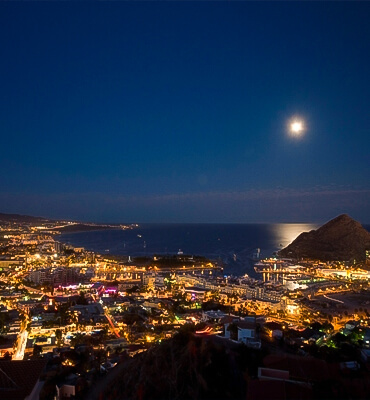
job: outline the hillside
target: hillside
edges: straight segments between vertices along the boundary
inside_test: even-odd
[[[246,375],[256,375],[258,366],[262,361],[263,351],[250,349],[244,346],[217,338],[201,338],[185,333],[180,333],[130,360],[118,366],[93,390],[88,398],[92,400],[104,399],[109,400],[131,400],[187,399],[220,399],[227,400],[246,399],[246,392],[247,386]]]
[[[358,222],[354,220],[346,214],[342,214],[328,222],[316,230],[302,233],[289,245],[280,251],[279,255],[283,257],[304,258],[319,259],[324,261],[335,260],[347,261],[352,260],[361,261],[365,260],[365,251],[370,249],[370,233]]]
[[[0,223],[11,224],[13,223],[18,224],[24,224],[33,226],[40,225],[46,225],[49,227],[48,231],[55,231],[63,233],[70,233],[91,231],[113,229],[119,229],[119,225],[110,225],[80,222],[76,222],[72,224],[61,221],[54,220],[41,217],[37,217],[26,215],[16,214],[12,214],[0,213]],[[58,226],[54,225],[58,224]]]
[[[119,229],[119,226],[111,225],[105,225],[81,223],[75,223],[70,225],[60,226],[50,229],[50,231],[57,231],[63,233],[74,233],[90,231],[105,230],[115,229]]]
[[[321,353],[323,358],[315,358],[307,355],[303,357],[283,352],[282,346],[278,349],[263,345],[261,349],[252,349],[242,344],[215,336],[201,337],[181,331],[172,338],[154,346],[147,351],[131,358],[127,356],[109,373],[92,387],[86,398],[90,400],[212,400],[299,400],[334,400],[365,399],[369,389],[367,372],[357,372],[353,375],[342,374],[339,362],[348,360],[349,355],[339,350],[328,352],[323,348]],[[277,373],[285,371],[289,374],[290,380],[276,380],[273,372],[270,379],[257,379],[259,367],[272,368]]]
[[[8,222],[25,223],[41,223],[50,222],[52,221],[42,217],[27,216],[29,215],[12,214],[0,213],[0,222],[5,222],[10,223]]]

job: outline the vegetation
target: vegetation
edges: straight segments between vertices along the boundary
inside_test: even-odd
[[[205,339],[193,336],[186,328],[171,339],[151,348],[146,352],[120,365],[108,377],[99,391],[99,397],[106,399],[225,399],[245,399],[247,385],[246,376],[256,376],[258,367],[262,363],[262,359],[265,354],[263,351],[250,349],[243,345],[225,345],[225,341],[214,338]],[[96,398],[92,393],[92,398]]]

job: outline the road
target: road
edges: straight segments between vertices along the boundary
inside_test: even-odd
[[[26,286],[22,284],[20,285],[19,286],[20,289],[25,289],[29,292],[32,293],[41,294],[45,294],[44,292],[38,289],[31,287]]]
[[[333,298],[330,297],[326,295],[324,295],[322,296],[330,300],[341,303],[342,304],[344,304],[344,302],[340,300]]]
[[[112,332],[117,336],[115,337],[120,338],[120,336],[117,330],[114,325],[112,320],[109,314],[108,315],[108,311],[105,311],[105,315],[110,325]]]
[[[12,358],[12,360],[23,360],[27,342],[28,334],[27,330],[24,328],[20,333],[18,337],[17,346],[16,352],[15,353]]]
[[[111,317],[110,317],[108,309],[105,306],[104,310],[104,314],[110,326],[111,331],[115,334],[117,338],[120,338],[120,335],[113,322]],[[92,298],[97,302],[99,301],[99,299],[97,295],[92,294]]]

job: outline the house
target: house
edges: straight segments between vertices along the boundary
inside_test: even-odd
[[[330,378],[332,373],[328,364],[323,360],[310,357],[303,357],[286,354],[270,354],[264,358],[263,363],[266,368],[288,371],[291,380],[305,382],[321,382]]]
[[[123,348],[126,344],[127,346],[127,340],[124,338],[115,338],[117,339],[106,340],[104,343],[104,347],[107,351],[108,347],[110,350],[114,350],[119,348]]]
[[[8,354],[10,355],[13,353],[13,349],[17,339],[17,336],[15,335],[8,335],[4,336],[0,336],[0,359]]]
[[[59,384],[61,385],[56,385],[56,394],[55,399],[58,400],[62,400],[75,397],[76,391],[75,384]]]
[[[256,335],[256,325],[255,321],[248,321],[242,320],[237,322],[238,334],[238,341],[246,343],[245,342],[252,339],[255,339]]]
[[[351,320],[350,320],[346,322],[345,327],[347,329],[351,331],[359,325],[359,321]]]
[[[306,328],[300,333],[300,337],[303,342],[306,343],[315,342],[324,336],[324,333],[320,331],[310,328]]]
[[[297,382],[281,379],[272,379],[268,380],[264,379],[256,379],[251,381],[248,383],[247,400],[265,399],[274,400],[310,400],[313,398],[311,385],[304,383]]]
[[[232,331],[231,327],[232,323],[234,325],[238,322],[240,318],[237,316],[227,315],[229,316],[226,316],[221,319],[221,323],[223,324],[224,328],[224,334],[225,338],[231,339],[232,337]]]
[[[56,344],[56,338],[54,334],[53,336],[49,334],[49,335],[42,336],[38,336],[33,339],[30,339],[33,341],[33,345],[35,345],[35,344],[42,347],[42,353],[45,353],[49,351],[52,351]]]
[[[270,321],[265,323],[264,328],[266,332],[270,337],[274,338],[279,339],[283,337],[283,328],[282,324],[279,323],[274,321]]]
[[[210,311],[205,311],[202,315],[202,320],[204,321],[208,321],[212,323],[220,323],[222,320],[226,315],[225,313],[219,310],[216,311],[212,310]]]
[[[339,364],[340,368],[341,371],[345,373],[349,373],[360,370],[360,366],[358,362],[356,361],[348,361],[346,362],[342,362]]]
[[[104,317],[104,310],[101,304],[99,303],[91,303],[87,305],[76,305],[70,308],[70,310],[78,315],[79,315],[81,320],[89,321],[92,319],[95,321],[100,321],[100,317]]]
[[[258,378],[260,379],[275,380],[289,380],[289,371],[280,370],[276,369],[265,368],[259,367],[258,370]]]
[[[251,347],[260,348],[261,344],[260,340],[256,338],[256,324],[255,317],[245,317],[244,319],[234,316],[225,316],[221,321],[224,326],[224,331],[225,337],[236,341],[241,342]]]
[[[193,286],[191,287],[185,287],[185,291],[187,299],[190,300],[195,300],[199,299],[200,300],[204,300],[211,291],[200,287]]]
[[[370,363],[370,349],[362,349],[361,352],[361,359],[366,363]]]
[[[79,376],[75,374],[71,373],[60,383],[56,385],[56,393],[55,400],[61,400],[74,399],[76,395],[80,392],[83,387],[83,383]]]
[[[370,348],[370,328],[366,328],[364,334],[363,342],[364,344],[363,346],[366,348]]]

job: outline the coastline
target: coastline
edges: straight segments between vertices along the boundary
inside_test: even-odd
[[[268,257],[280,249],[282,244],[289,244],[294,236],[306,229],[312,229],[313,225],[303,224],[170,224],[143,224],[135,229],[126,230],[114,229],[108,229],[73,232],[63,232],[55,238],[59,241],[78,247],[83,247],[87,250],[95,252],[103,256],[128,257],[138,257],[160,255],[177,255],[180,250],[184,254],[200,256],[216,261],[225,268],[225,274],[242,276],[246,273],[252,277],[257,278],[253,265],[261,259]],[[256,259],[255,254],[257,249],[261,249],[261,257]]]

